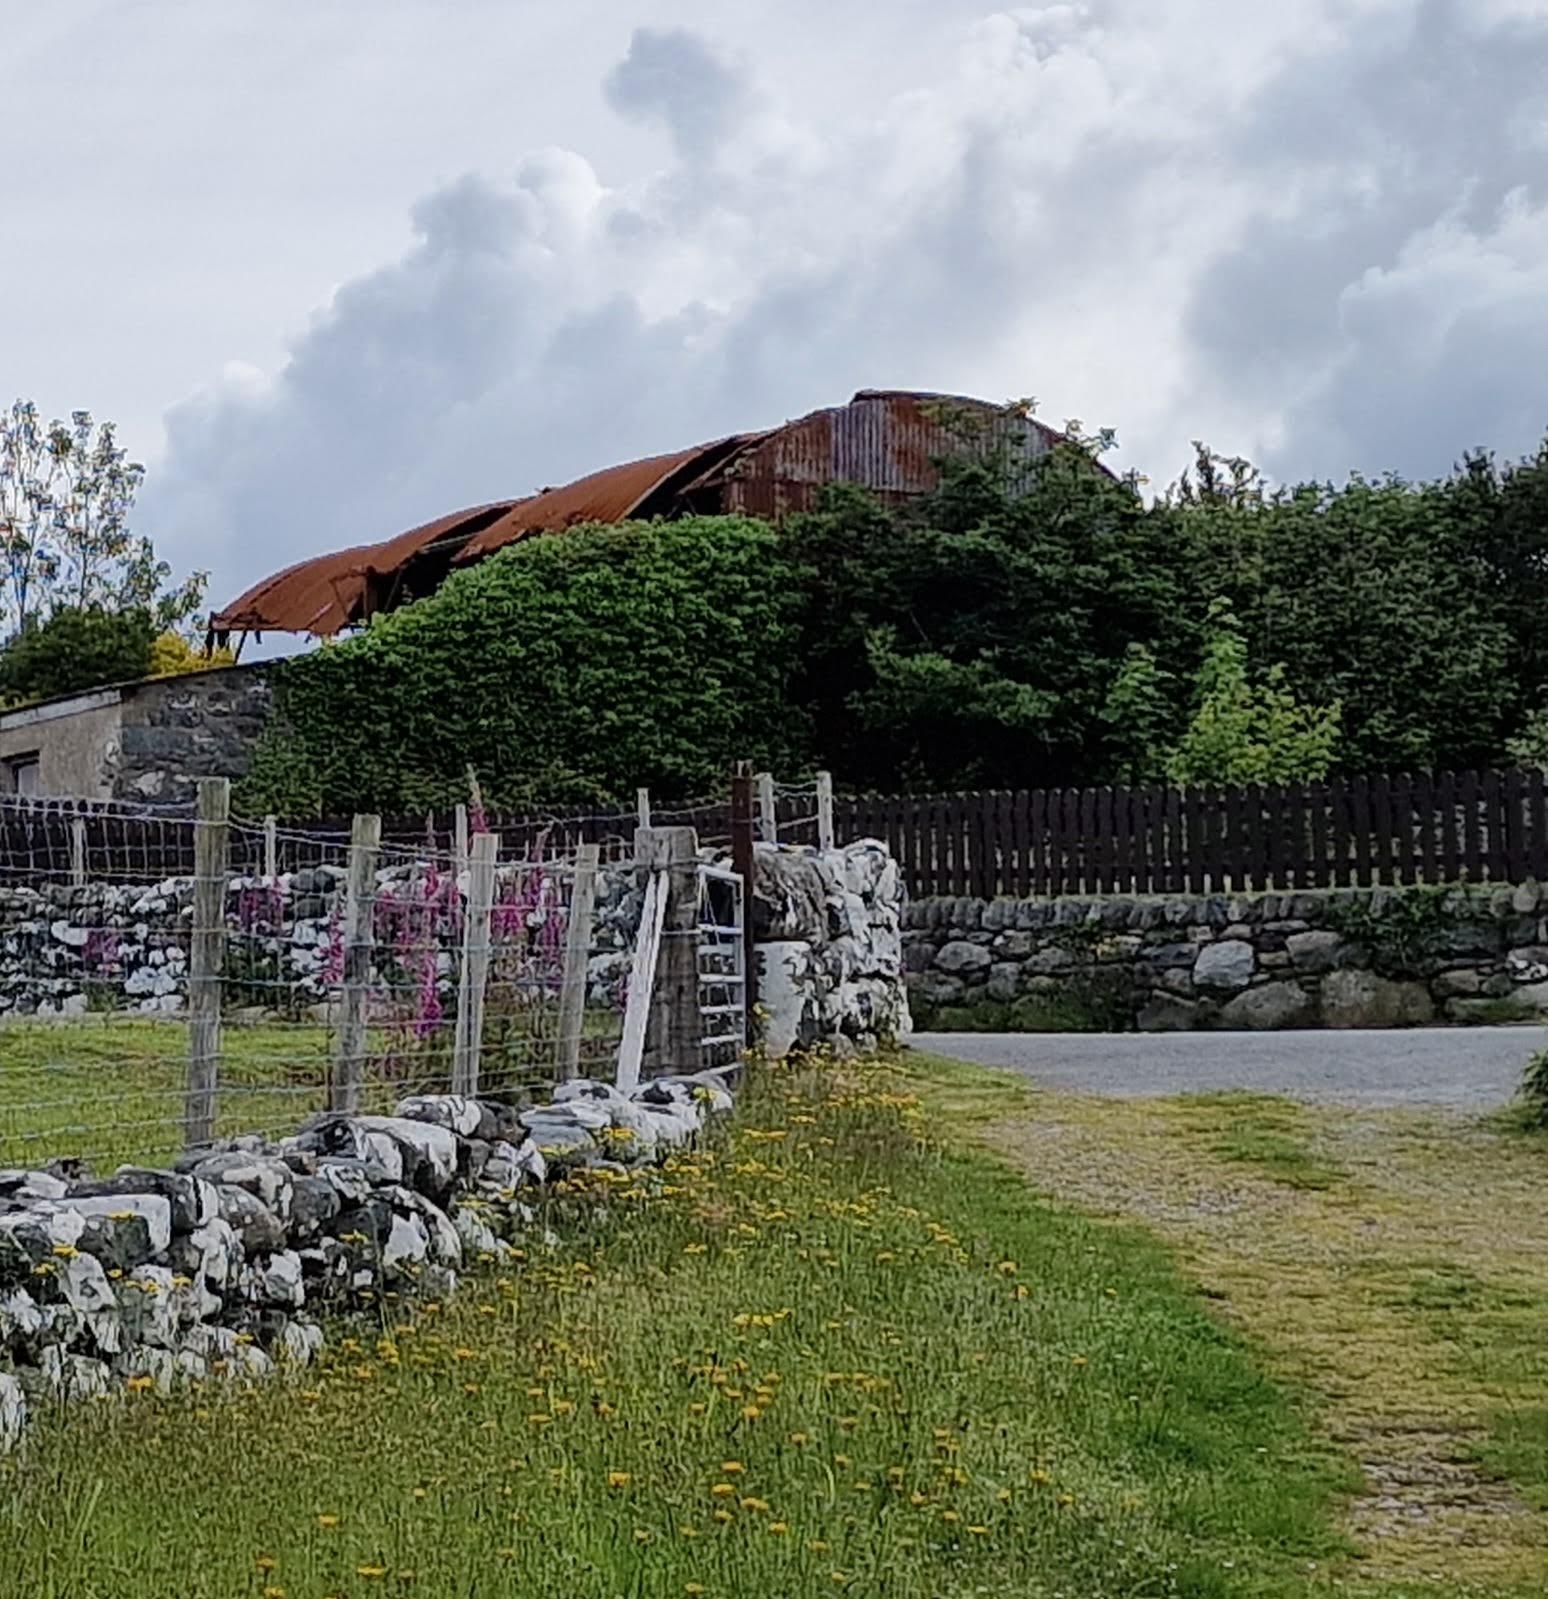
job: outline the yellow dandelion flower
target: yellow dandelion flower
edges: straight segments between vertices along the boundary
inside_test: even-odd
[[[607,1472],[607,1482],[609,1487],[617,1488],[625,1486],[631,1481],[631,1474],[625,1471],[615,1470]]]
[[[356,1575],[364,1579],[373,1580],[384,1578],[387,1574],[388,1568],[380,1565],[366,1564],[361,1564],[356,1566]]]
[[[679,1535],[685,1539],[692,1539],[697,1538],[700,1534],[697,1528],[685,1525],[678,1528]]]
[[[285,1591],[282,1587],[271,1585],[263,1588],[262,1593],[262,1599],[285,1599]]]
[[[790,1529],[787,1523],[780,1521],[775,1521],[770,1523],[768,1529],[770,1533],[778,1535],[784,1535],[788,1533]]]
[[[806,1547],[810,1552],[819,1553],[827,1551],[830,1546],[828,1542],[820,1539],[812,1539],[807,1542]]]
[[[733,1518],[732,1514],[729,1510],[722,1508],[718,1508],[712,1514],[714,1519],[717,1523],[724,1524],[729,1523]]]
[[[739,1461],[732,1460],[721,1462],[721,1472],[727,1476],[745,1473],[745,1465]]]
[[[707,1591],[702,1584],[695,1582],[689,1582],[684,1585],[684,1594],[694,1596],[704,1595]]]
[[[716,1482],[710,1489],[712,1496],[722,1498],[734,1496],[737,1491],[731,1482]]]
[[[316,1517],[317,1525],[324,1530],[330,1530],[339,1526],[340,1518],[337,1514],[320,1514]]]
[[[946,1510],[942,1512],[942,1520],[946,1522],[955,1524],[960,1521],[960,1514],[953,1510]]]
[[[633,1538],[636,1543],[643,1544],[647,1543],[651,1541],[652,1535],[647,1529],[635,1528],[633,1532]]]

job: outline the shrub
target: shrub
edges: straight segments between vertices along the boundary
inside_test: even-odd
[[[1527,1121],[1530,1126],[1548,1130],[1548,1048],[1536,1053],[1528,1063],[1524,1073],[1520,1094],[1525,1107]]]

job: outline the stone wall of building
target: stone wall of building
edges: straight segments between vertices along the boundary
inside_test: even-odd
[[[265,662],[142,682],[124,689],[117,750],[110,763],[112,798],[164,802],[189,801],[196,796],[198,778],[210,776],[239,777],[246,773],[254,746],[272,711],[272,691]]]
[[[1267,1030],[1295,1027],[1359,1027],[1524,1021],[1548,1019],[1548,890],[1530,882],[1518,886],[1344,890],[1229,896],[1034,900],[934,898],[913,902],[903,913],[903,943],[911,1004],[919,1026],[1048,1030]]]

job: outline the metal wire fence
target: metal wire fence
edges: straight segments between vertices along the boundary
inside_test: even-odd
[[[329,1106],[384,1113],[409,1094],[459,1089],[519,1101],[532,1085],[569,1075],[610,1075],[619,1043],[642,895],[627,864],[600,862],[596,846],[559,849],[546,837],[521,853],[498,852],[475,835],[468,856],[434,838],[383,842],[365,853],[346,836],[176,810],[109,806],[64,809],[0,802],[0,1168],[71,1156],[94,1165],[168,1160],[188,1141],[215,1134],[288,1132],[309,1112]]]

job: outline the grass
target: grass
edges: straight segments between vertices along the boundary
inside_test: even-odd
[[[177,1019],[134,1019],[109,1013],[67,1022],[7,1022],[0,1025],[0,1166],[37,1164],[61,1155],[82,1156],[104,1171],[123,1163],[164,1163],[181,1149],[188,1049],[187,1023]],[[331,1038],[323,1026],[275,1024],[250,1027],[226,1026],[222,1040],[218,1132],[287,1131],[324,1102]]]
[[[1221,1326],[1146,1233],[1031,1200],[1022,1179],[964,1135],[1006,1112],[1009,1090],[986,1075],[921,1064],[760,1073],[726,1141],[637,1179],[595,1178],[545,1199],[522,1262],[476,1276],[456,1300],[336,1337],[320,1371],[253,1389],[135,1397],[41,1420],[22,1456],[0,1464],[0,1591],[44,1599],[367,1599],[416,1593],[443,1599],[523,1593],[652,1599],[683,1595],[1027,1596],[1031,1599],[1287,1599],[1312,1592],[1344,1554],[1334,1512],[1355,1478],[1233,1332]]]
[[[1145,1228],[1171,1248],[1182,1269],[1292,1392],[1307,1395],[1318,1435],[1359,1468],[1363,1478],[1342,1519],[1359,1557],[1338,1568],[1339,1592],[1393,1599],[1446,1599],[1473,1595],[1534,1599],[1548,1590],[1548,1337],[1548,1136],[1523,1134],[1520,1117],[1295,1106],[1255,1096],[1216,1095],[1130,1101],[1045,1092],[991,1098],[958,1079],[958,1106],[981,1142],[1010,1158],[1047,1199]]]

